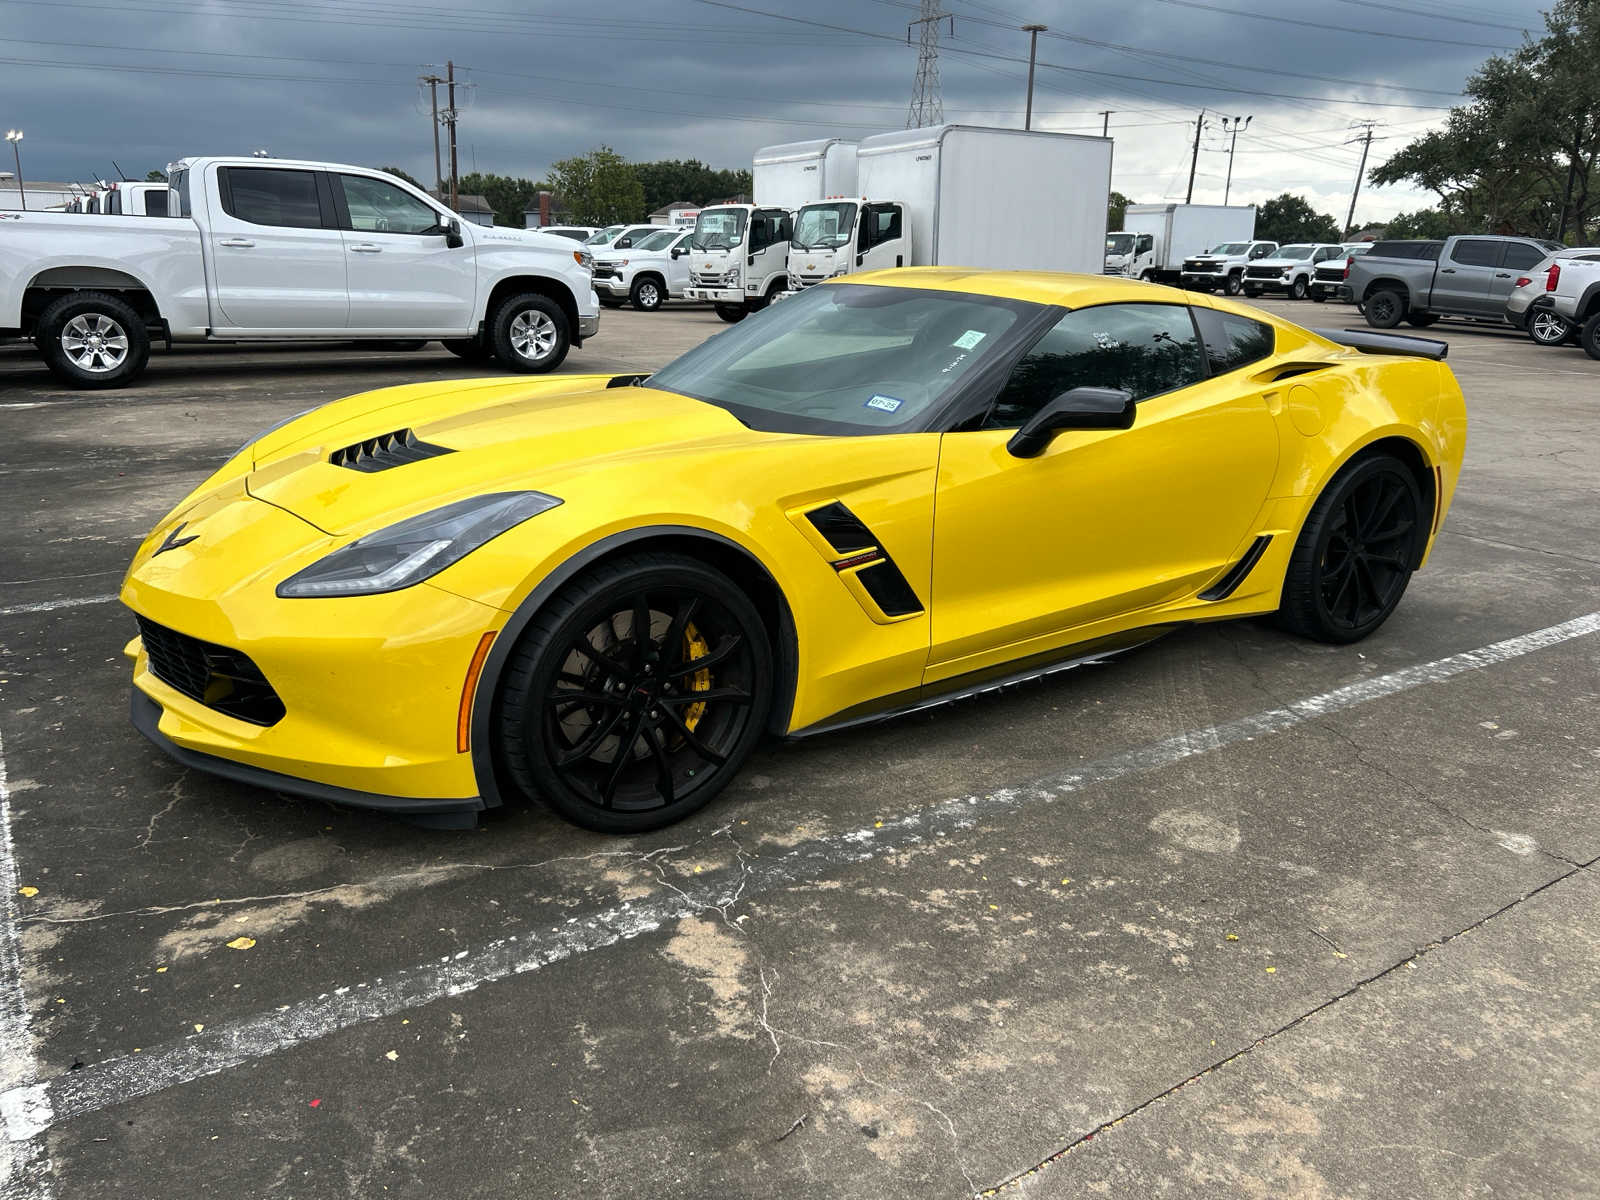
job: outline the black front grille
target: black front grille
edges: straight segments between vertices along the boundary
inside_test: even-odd
[[[374,473],[409,463],[451,453],[450,449],[421,441],[411,429],[403,429],[362,441],[335,451],[329,456],[330,463],[365,473]]]
[[[1246,269],[1245,274],[1247,278],[1258,279],[1277,279],[1282,273],[1282,267],[1251,266]]]
[[[1339,283],[1344,282],[1344,264],[1336,266],[1317,266],[1315,273],[1316,281]]]
[[[272,726],[286,715],[283,704],[256,664],[241,652],[185,635],[135,614],[151,669],[156,677],[183,694],[216,711],[256,725]]]
[[[593,274],[595,278],[609,278],[618,275],[619,270],[616,266],[611,264],[598,263],[594,265]]]

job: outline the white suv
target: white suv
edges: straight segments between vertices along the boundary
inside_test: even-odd
[[[669,298],[681,299],[685,288],[689,285],[688,240],[693,234],[692,228],[661,227],[654,232],[634,237],[628,250],[600,250],[594,257],[594,286],[603,303],[616,307],[627,299],[637,311],[654,312]]]

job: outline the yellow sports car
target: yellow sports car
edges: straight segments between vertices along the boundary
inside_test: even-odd
[[[403,386],[345,398],[261,434],[180,504],[139,547],[121,595],[135,615],[133,722],[178,760],[228,777],[445,824],[471,823],[480,809],[533,797],[589,829],[631,833],[672,822],[708,803],[766,734],[801,735],[899,712],[1112,654],[1177,624],[1276,612],[1287,630],[1330,642],[1356,641],[1382,625],[1428,554],[1459,477],[1467,431],[1463,398],[1437,340],[1308,331],[1236,302],[1117,278],[928,268],[872,273],[809,289],[714,337],[652,375],[498,379]]]

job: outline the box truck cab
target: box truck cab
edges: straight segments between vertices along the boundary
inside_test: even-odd
[[[1153,234],[1120,231],[1107,234],[1104,267],[1104,274],[1125,276],[1149,281],[1154,278],[1155,266],[1155,240]]]
[[[827,200],[802,206],[796,213],[788,257],[788,277],[790,290],[801,290],[837,275],[909,265],[910,230],[903,201],[873,201],[859,197]]]
[[[793,222],[787,209],[746,204],[726,204],[702,209],[688,244],[690,285],[685,291],[686,299],[711,302],[718,316],[731,323],[765,307],[774,296],[786,289],[788,256]]]
[[[1124,230],[1107,234],[1104,273],[1176,285],[1181,281],[1185,256],[1228,241],[1249,241],[1254,235],[1256,207],[1183,204],[1128,205],[1124,213]]]

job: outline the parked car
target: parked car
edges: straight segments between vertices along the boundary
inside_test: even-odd
[[[1564,264],[1576,262],[1600,262],[1600,246],[1568,249],[1553,253],[1516,279],[1506,305],[1507,320],[1527,331],[1531,339],[1539,345],[1552,346],[1578,339],[1580,323],[1556,311],[1554,300]]]
[[[180,220],[135,220],[108,216],[14,213],[0,240],[0,334],[32,338],[56,376],[79,387],[118,387],[144,371],[153,338],[170,342],[384,341],[441,339],[452,352],[469,359],[494,359],[513,372],[549,372],[599,327],[599,302],[591,284],[591,254],[567,240],[519,229],[472,226],[420,190],[380,170],[320,162],[242,158],[193,158],[172,165],[169,185],[177,195]]]
[[[1346,243],[1341,248],[1342,254],[1318,264],[1314,270],[1309,295],[1314,302],[1325,302],[1330,299],[1349,300],[1350,296],[1347,280],[1354,259],[1369,252],[1374,243]]]
[[[1249,264],[1267,256],[1279,248],[1278,243],[1270,241],[1233,241],[1217,244],[1210,252],[1185,257],[1180,274],[1181,287],[1209,291],[1220,289],[1230,296],[1242,292],[1244,272]]]
[[[585,242],[600,230],[596,227],[555,225],[537,227],[537,232],[549,234],[580,242]]]
[[[1295,300],[1305,299],[1309,293],[1315,266],[1342,255],[1342,246],[1335,244],[1294,244],[1283,247],[1249,264],[1245,269],[1242,285],[1245,294],[1253,299],[1266,291],[1282,291]]]
[[[690,273],[687,250],[693,228],[658,228],[655,232],[637,238],[628,250],[603,250],[595,255],[594,284],[602,303],[613,306],[629,300],[635,310],[645,312],[657,311],[668,298],[681,299],[689,283]]]
[[[1600,261],[1585,259],[1559,260],[1547,274],[1547,287],[1552,288],[1551,297],[1555,313],[1578,327],[1580,344],[1591,358],[1600,359]]]
[[[1515,280],[1562,246],[1547,240],[1517,237],[1459,235],[1437,242],[1380,242],[1352,265],[1349,285],[1354,296],[1363,304],[1367,324],[1380,329],[1393,328],[1403,320],[1423,328],[1446,316],[1500,323],[1507,322],[1506,305]]]

